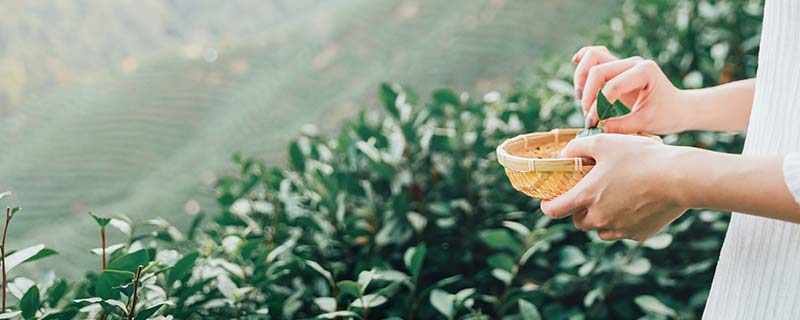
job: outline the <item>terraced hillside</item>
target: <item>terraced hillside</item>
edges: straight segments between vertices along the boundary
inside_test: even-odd
[[[372,100],[380,81],[398,81],[426,91],[441,86],[476,92],[506,88],[517,78],[533,68],[546,52],[568,54],[583,41],[584,26],[595,26],[611,12],[617,1],[553,1],[495,0],[475,1],[349,0],[345,1],[273,1],[265,10],[253,10],[244,2],[228,3],[220,8],[204,2],[113,2],[114,9],[83,16],[93,2],[70,6],[29,5],[23,8],[1,8],[15,3],[0,4],[0,16],[15,15],[0,28],[0,73],[13,71],[17,81],[5,80],[0,101],[0,190],[13,189],[24,211],[11,230],[11,246],[45,243],[62,252],[58,266],[43,260],[36,270],[56,269],[69,276],[81,272],[73,266],[95,265],[87,250],[96,246],[96,230],[85,212],[125,213],[138,218],[161,216],[182,225],[189,219],[184,208],[188,200],[196,200],[202,210],[213,210],[211,185],[215,174],[227,169],[231,153],[238,151],[282,162],[286,142],[307,122],[328,129]],[[25,20],[45,18],[62,9],[70,23],[38,24]],[[43,44],[13,35],[19,32],[60,35]],[[45,61],[58,61],[65,76],[58,77]],[[70,43],[48,55],[50,41],[62,45],[59,41]],[[116,41],[127,44],[125,49],[112,50]]]

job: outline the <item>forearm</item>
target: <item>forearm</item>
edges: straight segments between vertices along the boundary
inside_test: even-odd
[[[687,108],[687,118],[683,120],[685,129],[690,130],[733,131],[743,131],[747,128],[752,107],[755,88],[755,79],[748,79],[729,83],[714,87],[694,90],[683,90],[685,101],[681,101]]]
[[[675,147],[672,157],[675,168],[669,168],[670,172],[675,172],[675,183],[679,199],[686,207],[714,209],[739,212],[796,223],[800,223],[800,207],[789,191],[784,181],[782,165],[783,156],[766,156],[758,157],[727,154],[693,148]]]

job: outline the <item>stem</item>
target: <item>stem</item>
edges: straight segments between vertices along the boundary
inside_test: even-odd
[[[136,276],[134,282],[134,284],[131,304],[128,315],[128,320],[133,320],[135,317],[135,311],[137,300],[138,289],[138,285],[140,280],[141,273],[143,268],[141,265],[139,265]]]
[[[2,241],[0,244],[0,254],[2,262],[2,312],[5,312],[6,308],[7,282],[7,278],[5,256],[6,238],[10,217],[10,211],[11,209],[7,207],[6,213],[6,217],[3,230]]]
[[[102,252],[102,270],[106,270],[106,239],[105,226],[101,227],[101,234]]]

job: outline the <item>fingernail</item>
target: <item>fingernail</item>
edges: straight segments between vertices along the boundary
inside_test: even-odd
[[[575,92],[576,99],[582,99],[582,88],[577,88],[576,87]]]
[[[574,62],[577,62],[578,57],[578,53],[575,53],[572,58],[573,63]]]

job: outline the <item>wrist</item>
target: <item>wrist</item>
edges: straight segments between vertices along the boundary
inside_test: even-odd
[[[680,132],[692,130],[699,130],[703,127],[702,120],[701,109],[703,105],[701,102],[703,101],[701,90],[683,89],[676,89],[676,103],[673,107],[677,109],[675,113],[677,117],[676,121],[677,125],[676,132]]]
[[[666,176],[664,183],[668,198],[680,207],[687,208],[697,208],[703,206],[702,192],[698,190],[703,182],[698,180],[703,178],[701,163],[697,161],[698,155],[702,150],[689,147],[665,146],[666,149],[665,156],[660,157],[662,160],[662,169]]]

